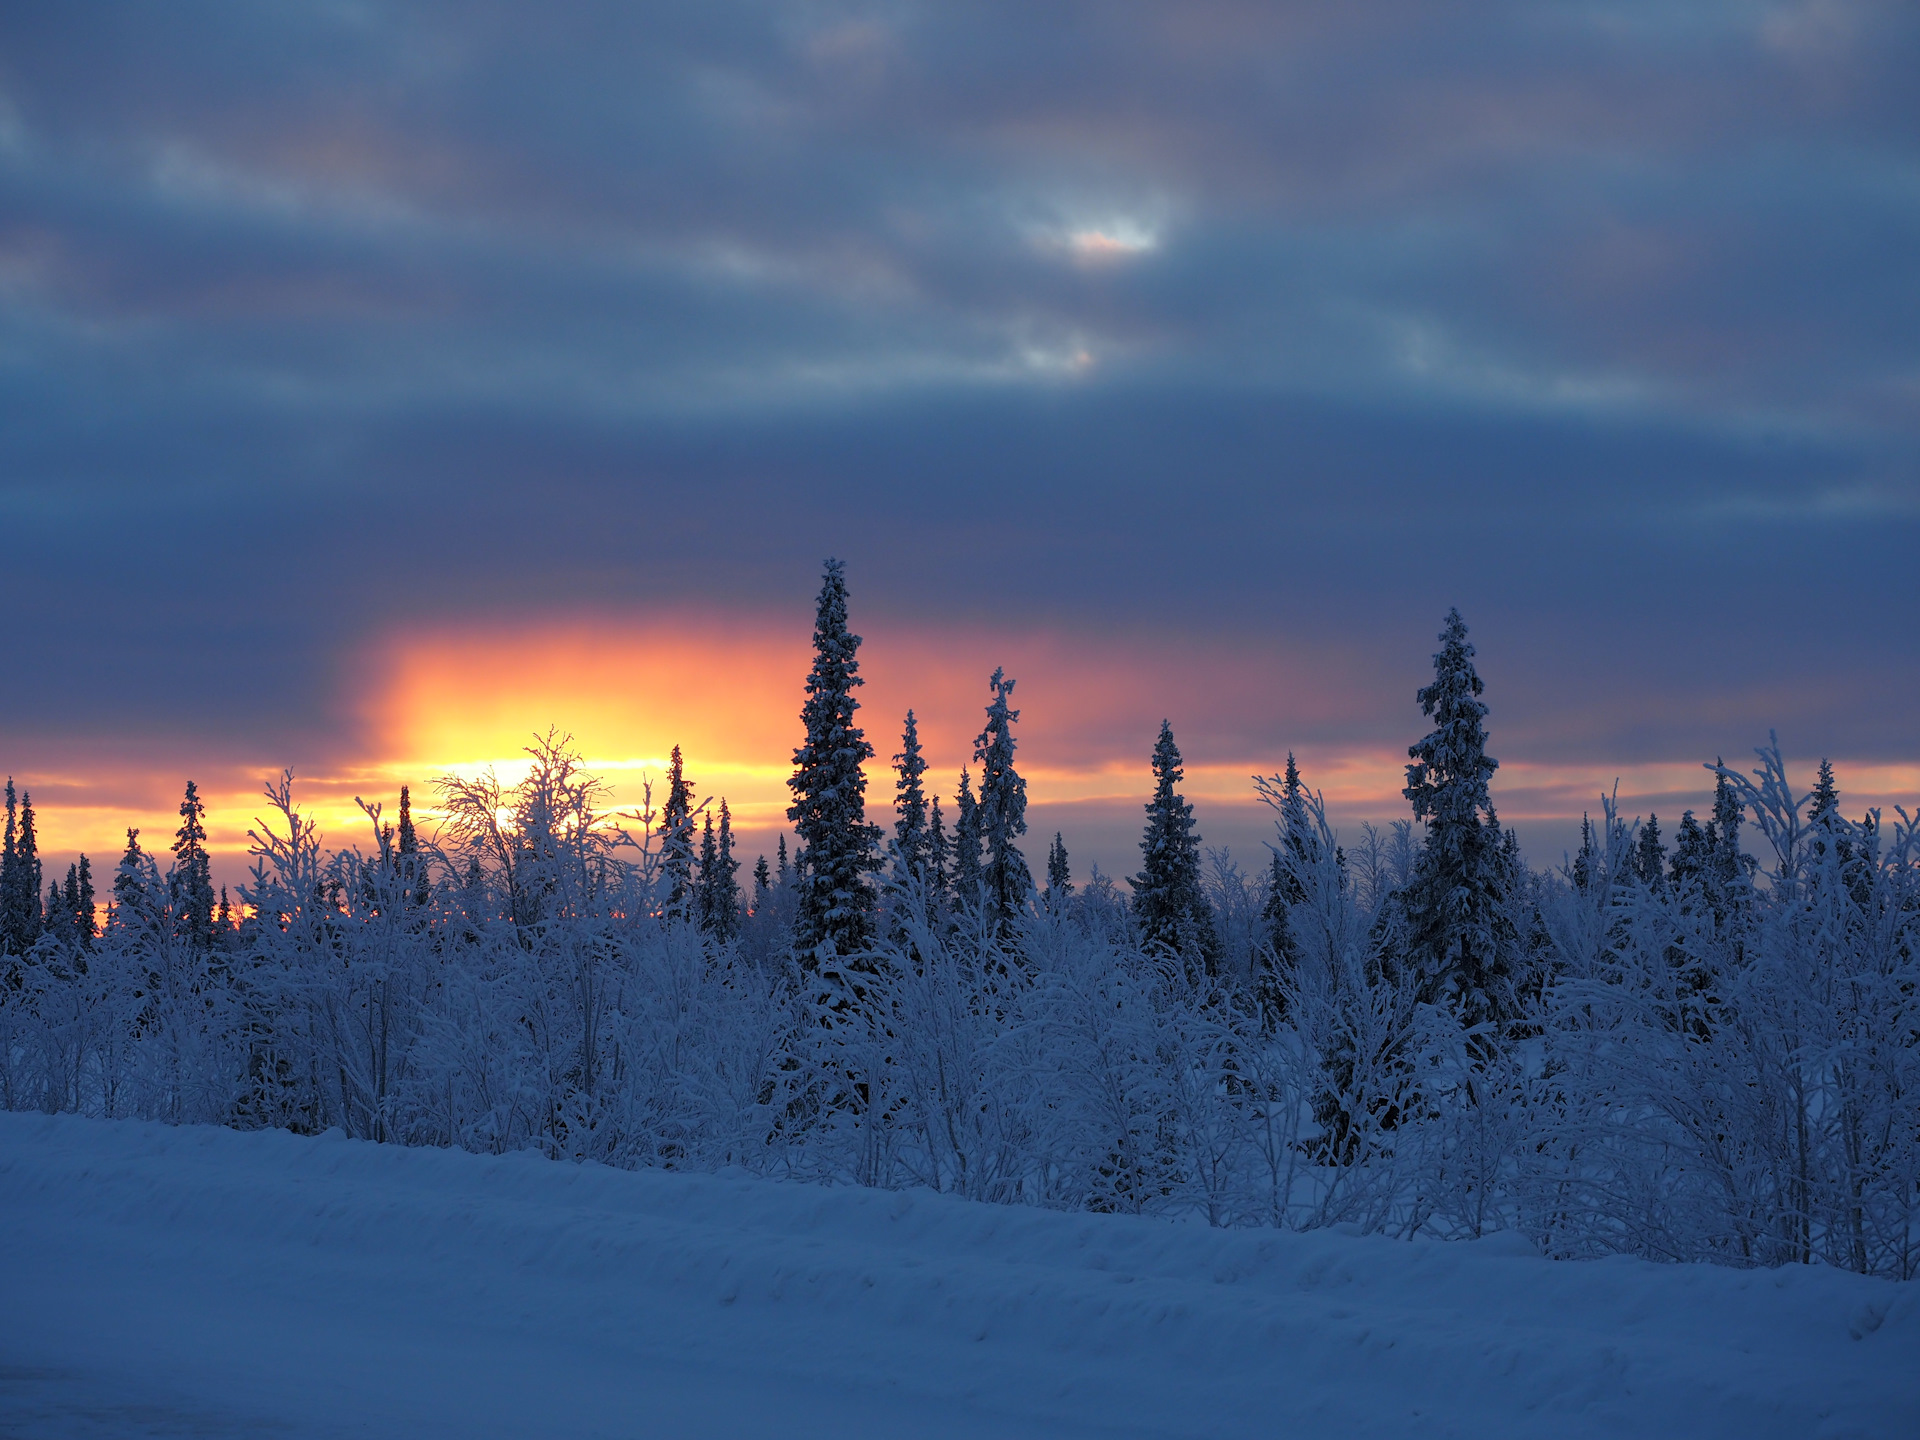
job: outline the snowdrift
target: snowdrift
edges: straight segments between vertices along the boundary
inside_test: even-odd
[[[0,1434],[23,1437],[224,1434],[423,1436],[1508,1436],[1912,1436],[1920,1433],[1920,1287],[1805,1266],[1770,1271],[1543,1260],[1517,1235],[1457,1244],[1261,1231],[973,1204],[933,1194],[824,1187],[381,1146],[339,1138],[0,1113]]]

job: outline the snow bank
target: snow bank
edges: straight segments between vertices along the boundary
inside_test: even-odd
[[[384,1147],[341,1139],[0,1114],[0,1434],[581,1435],[1464,1435],[1911,1436],[1920,1433],[1920,1288],[1812,1267],[1756,1272],[1615,1260],[1549,1263],[1515,1235],[1466,1244],[1405,1243],[1326,1232],[1223,1231],[1160,1221],[974,1205],[927,1193],[841,1189]]]

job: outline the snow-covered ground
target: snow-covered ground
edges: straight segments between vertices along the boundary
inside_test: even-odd
[[[1228,1232],[1151,1220],[992,1207],[932,1196],[605,1168],[213,1129],[0,1114],[0,1437],[285,1436],[1474,1436],[1920,1436],[1920,1288],[1805,1267],[1769,1272],[1541,1260],[1517,1236],[1449,1246],[1324,1233]]]

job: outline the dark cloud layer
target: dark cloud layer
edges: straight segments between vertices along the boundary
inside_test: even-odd
[[[1219,746],[1405,739],[1407,701],[1448,603],[1474,623],[1510,752],[1626,762],[1728,750],[1776,725],[1809,751],[1905,758],[1920,690],[1912,560],[1920,516],[1920,19],[1909,4],[1795,5],[655,5],[10,5],[0,17],[0,585],[34,680],[0,688],[0,725],[17,751],[80,740],[261,748],[352,744],[343,657],[395,622],[676,607],[803,610],[822,553],[847,555],[861,600],[883,618],[1175,637],[1240,651],[1249,667],[1316,654],[1351,697],[1336,722],[1321,708],[1207,721]]]

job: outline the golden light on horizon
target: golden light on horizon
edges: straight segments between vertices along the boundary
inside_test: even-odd
[[[331,845],[373,846],[373,829],[354,797],[381,804],[390,823],[403,784],[423,825],[435,820],[435,778],[492,770],[509,787],[527,772],[526,746],[551,727],[570,735],[588,770],[609,782],[613,808],[638,807],[649,779],[658,787],[677,743],[700,799],[727,799],[737,830],[768,851],[786,825],[787,787],[811,653],[809,625],[666,615],[409,628],[384,635],[361,652],[345,678],[364,699],[360,724],[330,759],[296,768],[296,797]],[[860,720],[876,753],[868,769],[868,817],[889,817],[901,717],[913,706],[930,766],[927,788],[950,802],[959,767],[969,762],[995,664],[1018,680],[1020,764],[1033,806],[1119,836],[1152,787],[1147,758],[1162,710],[1170,709],[1187,761],[1183,791],[1206,810],[1206,828],[1250,837],[1265,825],[1251,779],[1283,768],[1288,746],[1265,743],[1243,717],[1268,713],[1283,699],[1299,724],[1325,737],[1332,717],[1356,703],[1341,674],[1321,661],[1251,667],[1237,654],[1187,647],[1178,695],[1169,697],[1164,648],[1135,636],[1079,637],[1035,629],[1014,635],[884,624],[864,628]],[[51,854],[90,853],[98,876],[109,874],[129,826],[141,828],[143,846],[164,860],[176,826],[180,784],[191,774],[206,800],[210,846],[237,879],[249,831],[266,812],[261,787],[278,769],[236,757],[212,763],[203,755],[159,776],[126,762],[94,772],[69,762],[40,798],[42,849]],[[1659,810],[1665,830],[1712,791],[1711,777],[1695,762],[1560,765],[1506,758],[1493,784],[1504,822],[1577,822],[1618,779],[1624,814]],[[1405,744],[1327,742],[1295,745],[1307,780],[1343,827],[1404,815]],[[1913,803],[1920,794],[1920,765],[1836,760],[1848,809]],[[1794,780],[1810,785],[1812,762],[1794,761]]]

